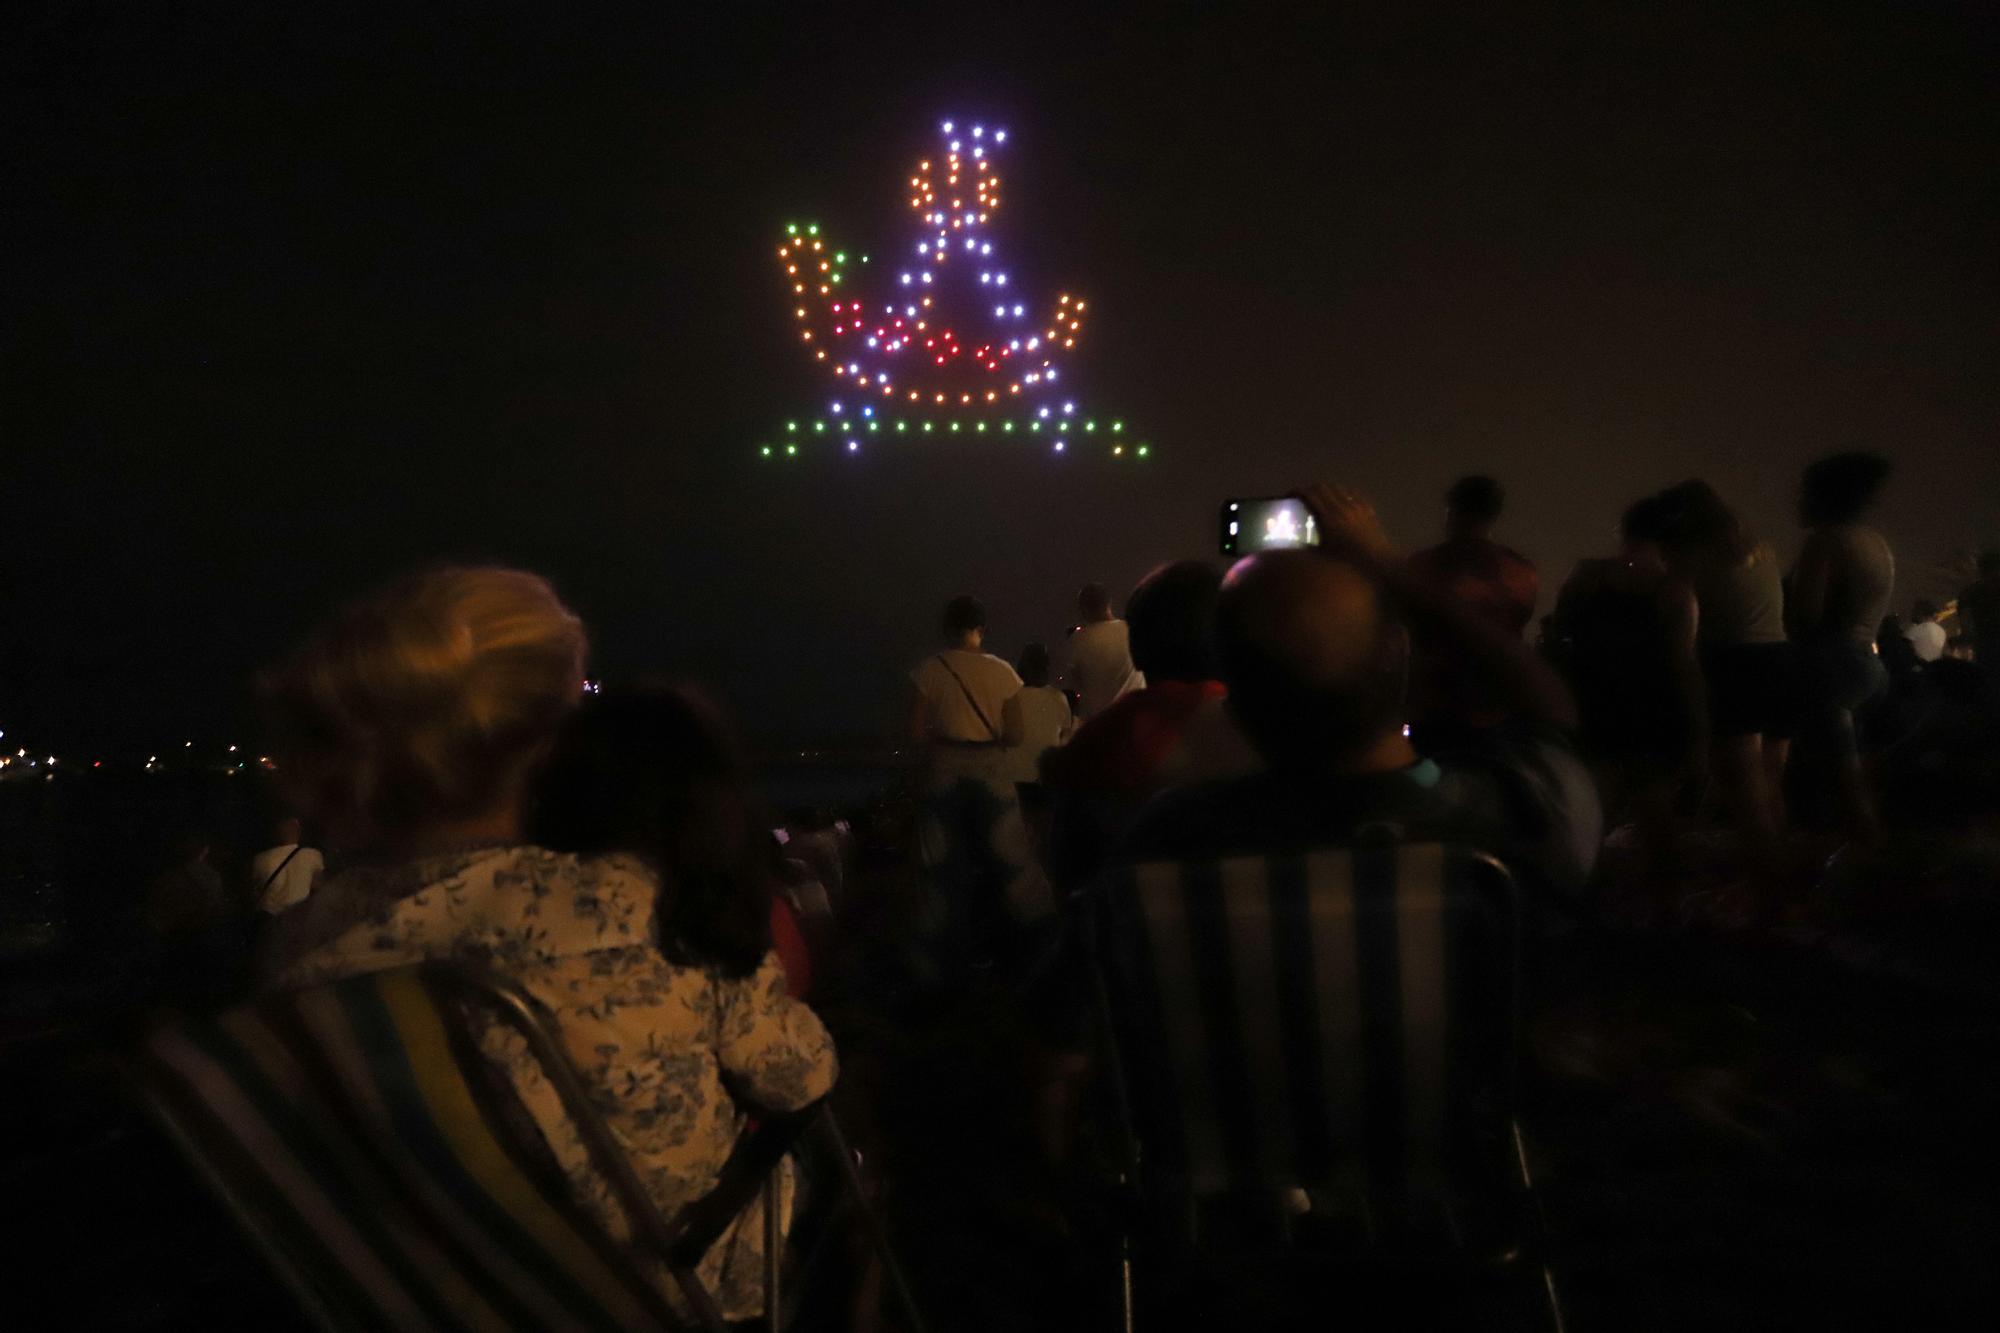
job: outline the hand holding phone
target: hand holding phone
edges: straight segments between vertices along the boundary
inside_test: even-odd
[[[1320,541],[1320,521],[1308,505],[1297,496],[1227,499],[1220,509],[1220,550],[1222,555],[1231,556],[1265,550],[1318,545]]]

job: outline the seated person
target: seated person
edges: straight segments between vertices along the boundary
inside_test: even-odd
[[[279,774],[302,811],[337,844],[361,853],[353,867],[326,878],[305,902],[273,919],[265,969],[276,986],[297,988],[437,957],[464,956],[490,964],[547,1007],[568,1057],[666,1216],[711,1190],[746,1120],[739,1097],[777,1112],[805,1106],[830,1089],[837,1071],[831,1041],[813,1012],[788,998],[777,959],[738,939],[717,959],[715,931],[665,939],[703,887],[666,883],[637,856],[586,857],[531,845],[524,837],[531,773],[582,696],[585,631],[542,579],[516,570],[444,569],[410,578],[338,615],[265,684]],[[618,1238],[627,1222],[522,1038],[494,1024],[482,1046],[512,1083],[582,1205]],[[726,1231],[698,1268],[728,1319],[761,1315],[763,1221],[760,1201]],[[670,1303],[681,1299],[662,1268],[657,1276]]]
[[[1259,553],[1238,562],[1223,583],[1217,618],[1219,650],[1231,711],[1268,765],[1265,773],[1171,791],[1147,806],[1116,850],[1120,862],[1290,851],[1343,843],[1365,825],[1392,824],[1407,838],[1460,842],[1498,855],[1528,882],[1574,893],[1590,869],[1598,846],[1600,815],[1591,777],[1562,732],[1574,724],[1573,706],[1559,680],[1520,640],[1402,567],[1367,502],[1349,492],[1321,487],[1304,495],[1322,521],[1323,547]],[[1515,719],[1449,752],[1419,754],[1405,735],[1405,694],[1411,627],[1453,651]]]
[[[1067,696],[1049,683],[1052,668],[1050,653],[1045,645],[1035,641],[1025,646],[1016,665],[1023,684],[1002,707],[1002,731],[1014,780],[1018,783],[1038,783],[1043,756],[1067,741],[1075,722]]]
[[[1094,869],[1104,847],[1148,798],[1175,784],[1252,773],[1260,761],[1227,711],[1215,646],[1214,620],[1221,573],[1206,561],[1183,561],[1159,567],[1142,579],[1129,598],[1127,613],[1133,659],[1146,682],[1083,723],[1068,745],[1048,756],[1043,775],[1055,798],[1052,868],[1063,883],[1077,884]]]

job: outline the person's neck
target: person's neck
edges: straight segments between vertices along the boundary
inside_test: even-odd
[[[948,645],[948,651],[978,652],[982,650],[983,639],[969,636],[953,642]]]
[[[405,840],[396,850],[406,859],[416,859],[475,847],[500,846],[518,843],[523,840],[523,823],[518,805],[510,803],[492,811],[467,819],[429,827]]]

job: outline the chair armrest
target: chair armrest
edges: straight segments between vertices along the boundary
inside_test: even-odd
[[[823,1102],[815,1102],[797,1111],[775,1116],[759,1113],[756,1126],[740,1136],[711,1190],[681,1210],[668,1228],[667,1262],[675,1268],[690,1268],[699,1263],[733,1221],[738,1218],[765,1187],[772,1172],[821,1113]]]

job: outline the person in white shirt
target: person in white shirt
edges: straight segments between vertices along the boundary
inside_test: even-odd
[[[323,856],[318,850],[302,845],[302,825],[299,817],[288,815],[281,818],[274,827],[276,844],[256,854],[250,862],[249,877],[260,911],[274,916],[305,901],[325,868]]]
[[[1144,678],[1136,671],[1130,654],[1127,622],[1113,617],[1109,596],[1102,584],[1088,583],[1078,594],[1077,605],[1081,623],[1071,634],[1064,683],[1079,696],[1078,718],[1086,719],[1105,709],[1125,692],[1144,687]]]
[[[1003,726],[1005,705],[1022,687],[1014,668],[984,650],[986,611],[976,598],[960,595],[946,605],[943,623],[946,648],[922,660],[910,674],[915,689],[908,732],[923,754],[922,798],[916,832],[922,872],[939,911],[932,944],[946,967],[974,965],[1008,952],[1021,938],[1020,926],[1053,912],[1052,897],[1036,859],[1020,805]]]
[[[1016,665],[1024,686],[1004,704],[1002,724],[1003,736],[1009,749],[1010,766],[1017,784],[1039,782],[1042,755],[1066,741],[1074,723],[1068,699],[1060,690],[1050,685],[1051,661],[1047,647],[1039,642],[1027,644]]]
[[[1914,604],[1912,621],[1905,630],[1905,637],[1911,645],[1917,660],[1921,663],[1935,662],[1943,656],[1948,642],[1947,632],[1939,622],[1940,608],[1930,599],[1918,599]]]

